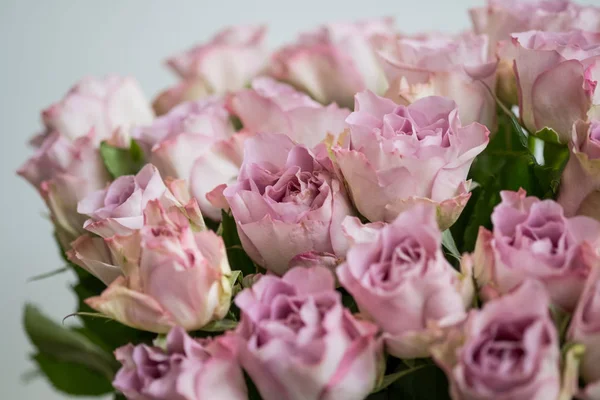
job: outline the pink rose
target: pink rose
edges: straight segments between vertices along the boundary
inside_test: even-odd
[[[71,243],[71,249],[66,253],[70,261],[84,269],[108,285],[122,275],[129,276],[135,274],[140,264],[141,238],[139,229],[121,235],[117,234],[106,238],[84,234]],[[182,207],[179,203],[174,205],[163,212],[155,206],[151,207],[147,206],[144,210],[146,225],[163,224],[163,213],[169,215],[169,224],[189,225],[195,230],[205,230],[204,222],[196,201],[178,189],[187,184],[181,180],[168,183],[169,188],[181,204],[186,204]]]
[[[127,131],[136,125],[149,123],[153,120],[154,115],[150,105],[143,94],[136,80],[130,77],[121,77],[112,75],[104,78],[85,78],[72,87],[63,99],[47,108],[42,113],[42,119],[46,128],[42,138],[55,131],[72,140],[85,135],[93,128],[95,132],[95,139],[99,141],[109,138],[117,129]],[[34,140],[39,142],[39,138]]]
[[[52,132],[44,140],[40,148],[36,152],[17,172],[21,176],[29,181],[41,194],[49,208],[51,217],[56,229],[56,233],[62,247],[67,251],[71,241],[84,232],[83,227],[86,218],[77,212],[77,205],[80,200],[94,191],[105,187],[110,178],[95,144],[96,140],[94,131],[88,134],[71,141],[57,132]]]
[[[100,296],[88,298],[86,302],[90,307],[126,325],[139,329],[160,333],[166,332],[176,325],[189,330],[200,329],[211,321],[224,318],[229,308],[232,292],[228,278],[231,273],[222,238],[207,230],[195,232],[184,215],[178,212],[166,212],[158,200],[151,200],[144,210],[144,224],[133,238],[114,237],[112,247],[124,249],[121,255],[130,268],[110,283]],[[134,248],[137,240],[139,248],[137,264],[131,259],[136,256]]]
[[[563,172],[558,200],[564,210],[566,216],[585,215],[600,220],[600,213],[598,207],[600,191],[600,121],[585,122],[579,121],[574,124],[571,144],[571,155]]]
[[[501,191],[502,202],[492,212],[493,232],[480,228],[474,255],[475,275],[480,287],[486,286],[490,289],[502,293],[507,293],[526,279],[530,278],[539,280],[545,285],[554,304],[568,311],[573,311],[592,265],[597,259],[595,248],[600,244],[600,223],[584,216],[565,218],[562,207],[552,200],[540,200],[535,197],[527,197],[524,189],[517,192]]]
[[[346,129],[345,119],[351,112],[346,109],[340,109],[335,103],[325,107],[313,100],[305,94],[297,91],[290,86],[276,81],[267,77],[261,77],[253,80],[251,89],[244,90],[234,93],[230,98],[228,104],[233,113],[239,117],[245,130],[253,133],[266,132],[286,134],[296,142],[312,147],[325,140],[328,134],[335,138]]]
[[[391,86],[385,96],[400,104],[408,105],[416,100],[427,96],[436,95],[452,98],[457,104],[461,121],[466,125],[477,121],[492,129],[495,127],[496,111],[496,102],[484,84],[494,91],[496,80],[496,68],[497,60],[493,57],[488,56],[488,37],[465,34],[456,38],[446,37],[436,37],[416,39],[410,38],[402,39],[397,42],[394,50],[382,53],[387,79]]]
[[[214,36],[209,42],[198,45],[182,53],[168,59],[167,64],[180,76],[185,79],[196,78],[201,78],[208,93],[220,94],[241,89],[254,77],[259,74],[267,62],[268,52],[265,46],[265,38],[266,28],[262,26],[239,26],[225,29]]]
[[[197,100],[211,95],[201,78],[191,78],[182,81],[174,86],[163,91],[154,100],[152,106],[157,116],[161,116],[166,114],[175,107],[180,104],[185,102]]]
[[[600,371],[598,367],[600,360],[600,270],[598,263],[591,272],[576,309],[571,320],[567,337],[569,341],[583,344],[585,347],[585,351],[580,369],[581,377],[588,384],[584,391],[584,396],[580,397],[590,400],[596,400],[600,399]]]
[[[343,307],[340,294],[334,290],[334,278],[330,271],[323,267],[295,268],[289,271],[281,278],[271,275],[266,275],[236,296],[235,302],[242,311],[242,317],[234,338],[239,352],[240,362],[255,384],[264,400],[295,400],[306,399],[343,400],[364,399],[374,387],[377,377],[377,365],[381,356],[380,342],[375,337],[378,328],[368,322],[355,319],[348,310]]]
[[[514,68],[517,80],[520,116],[526,128],[533,134],[547,126],[557,132],[561,142],[566,143],[571,140],[571,130],[574,122],[580,119],[585,120],[593,104],[600,104],[600,91],[595,91],[596,83],[600,78],[600,33],[591,33],[580,31],[571,31],[567,33],[555,33],[533,31],[512,35],[512,43],[508,43],[504,51],[514,58]]]
[[[446,260],[441,249],[441,234],[438,228],[433,207],[419,205],[401,215],[392,223],[381,229],[378,236],[371,242],[356,244],[348,250],[346,262],[337,269],[338,280],[353,296],[361,312],[369,316],[382,330],[388,353],[399,358],[416,358],[427,357],[429,341],[427,329],[432,322],[454,321],[463,317],[472,300],[473,289],[470,275],[461,276]]]
[[[367,89],[382,94],[387,85],[376,51],[387,38],[395,36],[393,19],[388,18],[352,23],[341,23],[324,25],[315,31],[302,34],[294,44],[285,46],[273,55],[271,74],[277,79],[288,82],[306,92],[319,102],[325,104],[335,102],[344,107],[351,107],[354,93]]]
[[[115,352],[116,358],[122,365],[113,382],[113,386],[131,400],[190,400],[209,399],[246,400],[248,396],[243,374],[236,360],[236,356],[221,343],[220,339],[192,339],[182,328],[173,328],[166,337],[166,349],[141,344],[136,346],[131,344],[118,348]]]
[[[120,243],[112,238],[106,239],[100,237],[87,235],[82,235],[71,243],[71,248],[66,254],[70,261],[84,269],[102,281],[106,285],[108,285],[125,273],[123,271],[128,262],[133,258],[131,254],[119,254],[119,250],[123,247],[115,248],[108,245],[110,243]],[[135,258],[135,267],[139,256],[139,237],[135,235],[124,236],[130,245],[126,247]]]
[[[477,123],[462,127],[459,120],[455,102],[441,97],[428,97],[417,101],[408,106],[402,106],[367,91],[357,94],[355,110],[346,120],[350,128],[350,148],[334,148],[335,156],[359,212],[371,221],[391,221],[402,212],[417,203],[435,204],[438,208],[438,222],[443,229],[451,226],[460,214],[470,196],[467,175],[473,159],[484,150],[488,142],[489,129]]]
[[[517,289],[508,295],[485,304],[482,310],[473,310],[465,321],[451,329],[445,341],[433,347],[434,360],[445,370],[450,382],[452,399],[458,400],[477,399],[512,400],[547,400],[558,399],[560,387],[560,352],[558,336],[549,312],[549,299],[542,285],[535,281],[526,281]]]
[[[77,211],[90,217],[84,224],[84,229],[104,237],[109,237],[116,234],[125,235],[139,229],[143,226],[143,212],[150,200],[159,200],[166,207],[181,205],[165,184],[158,170],[152,164],[148,164],[136,175],[122,176],[113,181],[107,188],[91,193],[80,201],[77,207]]]
[[[510,43],[504,43],[511,38],[511,34],[533,30],[556,32],[566,32],[576,29],[595,31],[600,30],[600,9],[592,6],[582,6],[563,0],[536,0],[532,1],[510,0],[488,0],[487,7],[474,8],[470,10],[475,33],[488,35],[490,42],[490,55],[500,55],[500,62],[498,68],[498,78],[497,93],[501,100],[510,106],[518,103],[517,85],[513,68],[514,55],[506,47],[510,47]]]
[[[311,251],[322,253],[345,254],[347,244],[341,233],[341,220],[352,211],[342,183],[337,178],[324,145],[319,145],[313,152],[303,145],[297,145],[285,135],[259,134],[246,140],[244,151],[244,159],[237,182],[228,186],[223,193],[229,204],[237,224],[238,232],[244,249],[256,263],[279,275],[285,272],[291,259],[299,254]]]
[[[237,176],[242,160],[243,141],[247,135],[241,133],[237,134],[222,99],[212,97],[200,101],[181,104],[166,115],[156,119],[152,125],[136,129],[133,135],[148,151],[150,161],[161,171],[162,175],[187,180],[192,194],[197,200],[204,215],[216,221],[221,220],[221,211],[207,200],[206,195],[218,185],[230,183]]]
[[[489,36],[493,51],[498,41],[509,39],[511,34],[533,30],[538,30],[558,32],[579,29],[591,31],[600,31],[600,9],[592,6],[583,6],[564,0],[535,0],[531,1],[513,0],[487,0],[487,7],[471,8],[470,13],[475,33],[480,34],[485,34]]]

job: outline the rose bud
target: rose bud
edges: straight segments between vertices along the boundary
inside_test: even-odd
[[[473,310],[465,321],[449,329],[444,340],[432,347],[433,359],[445,370],[450,382],[452,399],[457,400],[477,399],[502,400],[558,399],[560,387],[560,352],[558,336],[549,312],[549,298],[540,282],[527,280],[510,294],[485,304],[482,310]]]
[[[57,132],[53,132],[45,138],[40,148],[36,152],[17,172],[21,176],[27,180],[37,189],[44,199],[50,211],[50,215],[55,227],[57,237],[63,249],[68,250],[71,242],[84,232],[83,227],[86,217],[77,212],[77,203],[89,194],[106,186],[110,179],[95,143],[95,136],[94,132],[71,141]]]
[[[567,338],[569,341],[579,343],[585,345],[585,350],[580,368],[581,377],[587,384],[584,394],[581,398],[592,400],[600,399],[600,371],[598,367],[600,359],[600,265],[596,264],[591,271],[584,289],[570,323]]]
[[[67,253],[69,260],[87,271],[108,285],[121,275],[129,276],[136,273],[140,263],[141,243],[140,231],[136,230],[125,235],[116,235],[106,238],[95,236],[83,235],[71,243],[71,249]],[[196,203],[176,188],[186,183],[177,181],[169,183],[169,188],[181,204],[187,204],[183,207],[176,205],[165,210],[169,217],[168,223],[172,225],[177,224],[185,226],[190,225],[193,230],[204,230],[205,226]],[[155,207],[144,209],[146,225],[159,225],[163,223],[163,213]]]
[[[346,109],[340,109],[335,103],[325,107],[313,100],[305,94],[297,91],[290,86],[276,81],[267,77],[261,77],[253,80],[251,89],[239,91],[230,96],[228,105],[234,115],[239,117],[245,130],[252,133],[273,132],[286,134],[296,142],[312,147],[325,140],[328,134],[336,137],[346,129],[345,119],[351,112]]]
[[[93,192],[79,202],[77,211],[90,217],[84,224],[84,229],[106,238],[115,235],[125,235],[143,227],[143,213],[149,201],[157,199],[166,207],[177,206],[182,206],[164,183],[157,169],[152,164],[148,164],[136,175],[122,176],[113,181],[107,188]]]
[[[600,222],[581,216],[570,218],[565,217],[561,205],[551,200],[540,200],[535,197],[528,197],[523,189],[518,192],[501,191],[502,202],[494,209],[491,217],[494,227],[492,233],[481,226],[475,249],[474,258],[475,277],[480,287],[497,291],[501,294],[508,292],[527,278],[540,280],[545,285],[553,304],[567,311],[573,311],[592,265],[597,260],[596,249],[600,243]]]
[[[280,276],[285,272],[291,259],[297,255],[311,251],[339,255],[345,254],[347,242],[341,233],[341,221],[352,211],[342,183],[337,177],[324,145],[319,145],[313,152],[303,145],[298,145],[285,135],[259,134],[246,140],[244,150],[244,159],[237,182],[228,186],[223,193],[231,208],[243,248],[256,263]]]
[[[369,322],[355,319],[349,311],[343,307],[340,293],[334,290],[334,277],[328,269],[321,267],[291,269],[281,278],[267,274],[236,296],[235,302],[243,313],[234,338],[242,366],[249,374],[264,400],[292,400],[319,399],[342,400],[364,399],[374,387],[377,379],[377,367],[382,355],[380,342],[376,337],[377,328]]]
[[[388,51],[382,54],[387,78],[390,86],[385,96],[397,103],[407,105],[418,99],[433,95],[449,97],[456,101],[461,122],[466,125],[477,121],[491,129],[495,129],[496,113],[496,103],[488,88],[495,90],[497,58],[488,55],[488,37],[465,34],[455,38],[447,37],[437,37],[416,39],[412,38],[399,39],[393,51]]]
[[[512,40],[503,47],[503,52],[514,59],[514,69],[518,83],[519,105],[519,114],[525,127],[533,134],[547,126],[556,131],[562,144],[571,141],[573,123],[578,120],[585,120],[593,104],[599,104],[600,100],[595,90],[597,81],[600,75],[597,67],[600,54],[600,33],[593,33],[574,30],[569,32],[556,33],[533,31],[512,35]]]
[[[211,339],[192,339],[182,328],[173,328],[166,337],[166,349],[140,344],[135,346],[131,344],[118,348],[115,352],[115,356],[122,365],[113,382],[113,386],[130,400],[190,400],[209,399],[246,400],[248,396],[242,371],[237,362],[236,357],[222,342],[221,338]]]
[[[107,139],[118,129],[128,131],[133,127],[140,124],[148,124],[153,120],[154,115],[149,103],[142,92],[136,80],[130,77],[121,77],[113,75],[103,78],[88,77],[82,80],[69,90],[65,97],[42,112],[42,119],[46,130],[38,137],[33,139],[33,143],[40,143],[41,139],[56,131],[71,140],[86,135],[92,128],[95,132],[95,139],[99,141]]]
[[[407,107],[365,91],[356,95],[355,110],[346,120],[350,128],[350,148],[334,148],[335,156],[358,211],[370,221],[392,221],[400,213],[418,203],[436,204],[440,228],[445,230],[456,221],[470,196],[469,190],[470,184],[466,179],[472,160],[487,147],[489,131],[484,125],[474,123],[462,128],[457,112],[456,103],[443,97],[429,97],[418,100]]]
[[[598,207],[600,200],[600,119],[588,123],[581,121],[576,122],[573,127],[573,133],[570,145],[571,154],[562,175],[558,201],[564,209],[565,215],[569,217],[576,215],[585,215],[600,220],[600,211]]]
[[[236,133],[229,114],[224,106],[224,101],[219,98],[213,97],[202,100],[181,104],[165,115],[156,119],[153,124],[135,130],[132,135],[147,151],[150,160],[159,170],[163,176],[187,180],[189,184],[189,190],[198,202],[204,215],[216,221],[221,220],[221,210],[210,203],[205,196],[217,186],[234,181],[242,161],[243,141],[247,135],[242,133]]]
[[[279,80],[287,82],[307,93],[322,104],[334,102],[343,107],[352,107],[354,93],[368,89],[382,95],[388,85],[376,53],[376,51],[387,38],[395,37],[393,21],[390,17],[354,23],[341,23],[325,25],[314,31],[301,34],[296,43],[285,46],[274,54],[270,71],[272,76]]]
[[[90,307],[126,325],[139,329],[160,333],[168,332],[171,327],[181,326],[187,330],[200,329],[212,320],[222,319],[228,311],[231,298],[231,285],[227,279],[231,273],[222,238],[208,230],[194,232],[185,217],[180,212],[166,212],[158,200],[151,200],[146,207],[144,216],[145,222],[139,233],[140,253],[138,267],[130,269],[125,276],[118,277],[98,296],[89,298],[85,301]]]
[[[453,321],[463,317],[472,300],[473,289],[470,274],[460,275],[446,260],[441,249],[441,233],[438,229],[434,206],[417,205],[380,230],[374,240],[357,244],[349,249],[345,263],[336,270],[340,283],[354,298],[362,314],[366,315],[382,329],[388,353],[399,358],[420,358],[428,356],[429,336],[426,328],[433,322]]]
[[[268,50],[265,43],[266,28],[262,26],[240,26],[228,28],[220,32],[209,41],[196,46],[167,60],[168,66],[184,80],[180,83],[160,94],[155,100],[153,105],[158,115],[165,114],[177,105],[186,101],[198,100],[204,97],[212,95],[222,95],[229,92],[243,89],[253,78],[261,73],[268,61]]]

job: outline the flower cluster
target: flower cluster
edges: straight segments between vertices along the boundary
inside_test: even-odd
[[[526,2],[489,0],[486,7],[471,10],[473,30],[452,36],[429,32],[412,36],[397,32],[392,18],[325,25],[270,53],[265,44],[266,29],[261,26],[235,26],[166,61],[182,80],[149,102],[131,77],[86,78],[74,86],[62,99],[42,112],[44,130],[31,141],[36,153],[17,171],[44,197],[60,248],[77,275],[78,315],[86,325],[82,328],[61,327],[26,312],[26,327],[39,354],[35,357],[57,388],[76,395],[102,394],[114,390],[131,400],[263,399],[268,400],[358,400],[367,398],[565,400],[575,397],[600,400],[600,88],[600,8],[579,6],[567,0]],[[73,364],[101,383],[78,389],[58,381],[48,368],[73,368]],[[99,317],[112,320],[105,324],[93,323]]]

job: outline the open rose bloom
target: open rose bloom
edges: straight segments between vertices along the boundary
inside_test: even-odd
[[[248,26],[229,27],[218,33],[210,40],[205,43],[201,43],[188,50],[168,58],[167,64],[183,81],[163,92],[154,100],[154,108],[159,115],[165,114],[181,102],[197,100],[212,95],[222,95],[228,92],[242,89],[266,67],[268,52],[265,46],[266,27],[260,26]]]
[[[261,134],[245,141],[244,160],[237,182],[228,186],[223,193],[237,222],[237,229],[244,249],[257,264],[279,275],[283,274],[289,267],[289,262],[299,254],[313,252],[344,255],[347,248],[347,242],[341,233],[341,222],[352,210],[342,182],[338,177],[323,145],[311,150],[305,146],[295,144],[288,136],[280,135]]]
[[[462,123],[466,125],[477,121],[493,130],[496,117],[496,104],[492,94],[495,88],[497,60],[489,55],[488,37],[467,34],[454,38],[441,37],[421,38],[404,38],[396,42],[393,47],[382,53],[387,77],[390,86],[385,96],[400,104],[408,105],[418,99],[433,95],[446,96],[456,101]]]
[[[232,339],[240,353],[240,361],[255,383],[262,397],[267,400],[286,399],[294,400],[307,399],[363,399],[375,385],[381,345],[375,335],[378,328],[368,322],[356,320],[342,305],[340,294],[334,290],[334,279],[330,271],[321,267],[309,268],[295,268],[289,271],[281,278],[273,276],[264,276],[249,289],[244,290],[236,299],[236,303],[242,311],[242,320],[235,335]]]
[[[377,236],[352,247],[348,253],[346,263],[340,266],[337,271],[340,282],[354,297],[361,311],[368,315],[383,331],[388,352],[396,357],[407,358],[426,357],[428,353],[429,339],[427,329],[430,323],[445,323],[462,318],[472,299],[472,283],[469,271],[462,275],[455,271],[444,257],[441,248],[441,234],[437,226],[434,207],[419,205],[409,212],[402,214],[393,222],[380,230]]]
[[[541,201],[534,197],[527,197],[525,191],[515,192],[501,192],[502,202],[493,210],[492,219],[494,226],[493,233],[481,227],[474,256],[476,278],[480,286],[504,293],[510,291],[526,279],[535,278],[544,283],[554,304],[570,312],[574,309],[590,270],[598,261],[597,249],[600,242],[600,223],[590,218],[582,216],[566,218],[562,207],[554,201],[548,200]]]
[[[270,72],[272,76],[300,88],[321,103],[335,102],[342,106],[351,106],[354,93],[368,89],[382,95],[388,85],[382,67],[375,52],[395,37],[392,19],[375,19],[353,23],[338,23],[325,25],[314,31],[301,34],[296,43],[285,46],[274,54]]]
[[[69,317],[80,318],[79,325],[55,324],[32,305],[25,308],[24,326],[34,349],[31,359],[56,388],[71,396],[104,396],[134,400],[600,400],[600,18],[600,7],[563,0],[484,0],[470,11],[472,29],[450,31],[451,26],[422,21],[423,31],[408,33],[411,7],[397,8],[398,28],[390,16],[345,22],[342,14],[364,12],[347,6],[337,21],[326,21],[290,39],[275,28],[277,47],[267,47],[266,25],[228,26],[167,59],[166,65],[179,79],[148,103],[139,84],[131,77],[84,78],[42,114],[43,131],[31,140],[32,155],[17,171],[42,198],[66,267],[31,279],[38,280],[70,269],[77,307]],[[207,12],[194,13],[200,31],[210,25]],[[31,249],[33,235],[16,235]],[[15,191],[6,187],[5,197],[13,199]]]
[[[483,151],[488,142],[489,131],[485,126],[475,123],[462,127],[455,102],[443,97],[426,97],[406,107],[367,91],[356,95],[355,111],[348,117],[350,143],[349,148],[339,147],[334,150],[336,159],[358,211],[370,221],[391,221],[402,212],[419,203],[431,204],[437,206],[438,222],[443,229],[450,227],[460,214],[470,196],[469,189],[470,183],[466,178],[474,158]]]
[[[108,139],[118,129],[127,131],[137,125],[151,122],[154,116],[151,108],[136,80],[129,77],[121,77],[113,75],[103,78],[95,78],[91,77],[84,79],[71,88],[63,99],[47,108],[42,113],[42,119],[46,129],[43,136],[56,132],[72,140],[85,135],[92,129],[96,132],[95,138],[99,140]]]
[[[549,312],[549,299],[542,285],[534,281],[526,281],[508,296],[489,302],[479,311],[472,311],[466,320],[447,330],[445,340],[433,347],[434,358],[445,369],[450,381],[452,399],[557,399],[560,388],[560,355],[558,345],[558,336]]]

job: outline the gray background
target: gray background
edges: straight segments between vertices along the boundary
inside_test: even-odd
[[[162,65],[163,58],[206,38],[225,25],[243,23],[269,23],[269,44],[273,47],[293,39],[296,32],[310,28],[321,22],[390,15],[396,17],[398,28],[406,32],[434,30],[452,32],[470,27],[466,8],[482,4],[484,0],[378,0],[304,0],[296,1],[258,0],[174,1],[112,0],[93,1],[75,0],[0,0],[0,150],[0,254],[1,258],[0,299],[0,399],[48,400],[65,398],[40,377],[25,385],[22,375],[34,368],[27,358],[31,348],[20,326],[23,303],[30,301],[40,305],[44,311],[58,320],[74,310],[74,298],[68,287],[72,279],[70,272],[40,282],[26,283],[27,278],[63,266],[52,239],[51,224],[41,215],[45,210],[44,204],[30,185],[13,174],[32,152],[26,145],[27,139],[40,129],[39,111],[61,97],[75,81],[88,74],[101,75],[109,73],[129,74],[137,77],[149,98],[176,80]],[[598,4],[598,0],[586,0],[588,4]]]

